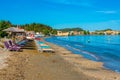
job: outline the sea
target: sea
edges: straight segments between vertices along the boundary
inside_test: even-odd
[[[107,69],[113,70],[114,71],[120,73],[120,35],[81,35],[79,36],[72,36],[56,37],[51,37],[44,39],[48,42],[50,42],[65,48],[71,51],[72,53],[81,55],[85,58],[95,61],[99,62],[103,62],[103,66]]]

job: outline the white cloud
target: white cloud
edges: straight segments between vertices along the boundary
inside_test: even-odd
[[[111,10],[107,11],[95,11],[99,13],[109,14],[113,14],[117,13],[117,11]]]
[[[78,6],[89,7],[93,6],[93,1],[89,0],[45,0],[47,1],[60,4],[73,5]]]

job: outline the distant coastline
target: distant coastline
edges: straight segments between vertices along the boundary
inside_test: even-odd
[[[92,31],[92,32],[88,30],[84,30],[81,28],[67,28],[63,29],[58,29],[57,32],[57,36],[65,36],[78,35],[120,35],[120,30],[104,29],[106,30],[98,30]]]

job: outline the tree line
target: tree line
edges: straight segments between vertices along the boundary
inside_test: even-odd
[[[85,30],[79,27],[75,27],[77,28],[68,28],[60,29],[56,29],[59,31],[66,32],[75,31],[79,32],[83,32],[83,35],[89,35],[90,34],[89,30]],[[74,34],[73,33],[73,35],[74,35]]]
[[[29,23],[31,24],[27,24],[19,25],[20,27],[28,31],[32,31],[44,33],[42,34],[46,35],[53,35],[57,34],[57,31],[51,27],[47,25],[39,23]],[[14,27],[12,26],[17,27],[17,25],[13,24],[9,21],[3,20],[1,20],[0,23],[0,37],[3,37],[9,35],[7,33],[2,30],[6,29],[10,27]]]
[[[51,27],[47,25],[39,23],[32,23],[30,24],[20,25],[21,27],[28,31],[32,31],[44,33],[42,34],[47,35],[50,36],[48,35],[53,35],[57,34],[57,31]]]
[[[81,28],[77,28],[79,27],[75,28],[69,28],[59,29],[56,30],[66,32],[72,31],[76,31],[78,32],[81,31],[85,31]]]

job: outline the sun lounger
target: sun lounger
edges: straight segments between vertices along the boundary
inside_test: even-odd
[[[12,47],[13,46],[20,47],[20,45],[15,44],[10,40],[8,41],[10,46]]]
[[[45,44],[46,43],[40,41],[37,43],[41,44]]]
[[[55,51],[48,45],[43,42],[35,40],[36,45],[39,51],[42,52],[50,52],[54,53]]]
[[[28,42],[27,38],[26,40],[23,40],[17,43],[17,45],[23,46],[26,45],[27,41]]]
[[[55,52],[51,47],[45,44],[45,45],[40,46],[38,47],[39,51],[44,52]]]
[[[41,52],[50,52],[54,53],[55,51],[51,48],[39,48],[38,50]]]
[[[27,43],[25,42],[21,42],[20,44],[20,41],[17,45],[17,43],[13,43],[12,40],[10,40],[8,41],[10,46],[13,46],[22,47]]]
[[[4,44],[7,49],[11,51],[20,51],[21,49],[21,47],[15,46],[10,46],[6,40],[4,43]]]
[[[49,46],[46,44],[40,44],[40,46]]]

